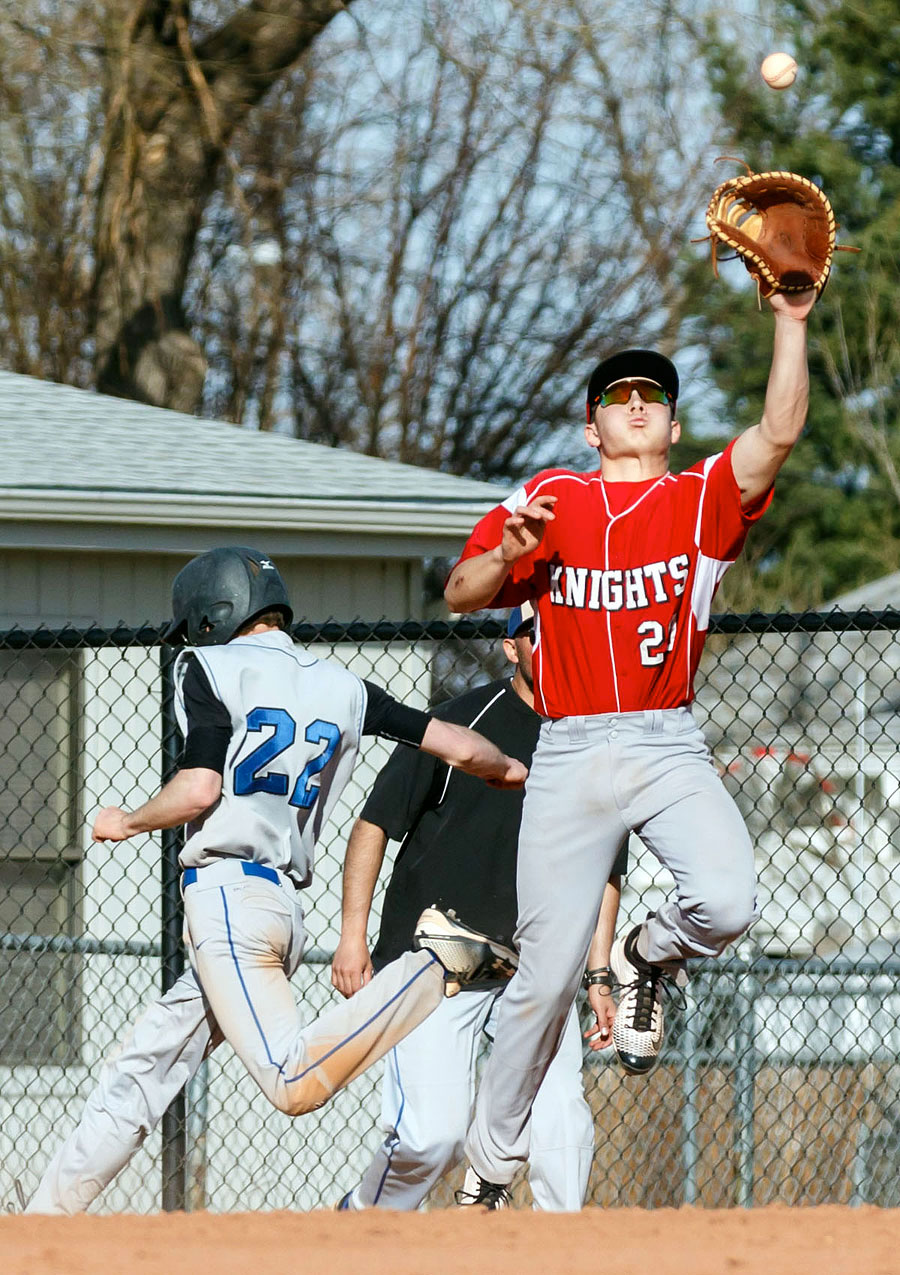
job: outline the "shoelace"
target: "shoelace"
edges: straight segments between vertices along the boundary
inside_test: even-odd
[[[645,972],[641,972],[633,982],[620,989],[626,993],[634,988],[635,994],[634,1011],[630,1025],[632,1029],[641,1032],[651,1031],[653,1009],[659,993],[665,994],[681,1010],[686,1009],[686,999],[683,989],[679,988],[671,976],[658,967],[652,966]]]
[[[503,1204],[508,1204],[509,1198],[509,1192],[503,1185],[481,1181],[477,1195],[461,1189],[455,1192],[455,1199],[457,1204],[481,1204],[490,1209],[494,1209]]]

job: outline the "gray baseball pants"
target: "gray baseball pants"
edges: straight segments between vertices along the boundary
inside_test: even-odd
[[[485,1069],[466,1146],[468,1159],[481,1178],[504,1185],[527,1157],[529,1117],[534,1096],[557,1049],[565,1020],[578,988],[605,887],[616,856],[629,833],[634,831],[675,878],[675,894],[644,925],[639,948],[649,961],[666,964],[695,956],[716,956],[753,922],[755,905],[755,876],[752,845],[738,810],[719,779],[707,745],[688,708],[564,718],[543,724],[526,788],[518,850],[518,943],[521,962],[501,1001],[494,1047]]]
[[[483,1033],[492,1039],[502,991],[471,989],[447,999],[388,1055],[382,1087],[382,1123],[386,1137],[350,1197],[349,1208],[415,1210],[444,1174],[461,1159],[475,1094],[477,1057]],[[585,1200],[593,1155],[594,1129],[592,1113],[585,1098],[582,1076],[583,1044],[575,1005],[568,1012],[560,1046],[535,1096],[530,1126],[529,1179],[536,1208],[549,1211],[579,1211]]]
[[[288,980],[300,964],[305,938],[302,897],[284,875],[268,870],[274,881],[244,874],[244,862],[232,859],[198,869],[193,883],[184,889],[185,933],[191,966],[159,1001],[149,1007],[133,1026],[118,1051],[105,1063],[79,1122],[54,1155],[25,1211],[30,1213],[73,1214],[86,1209],[138,1149],[185,1083],[194,1075],[203,1059],[227,1039],[269,1102],[288,1115],[298,1115],[318,1107],[388,1051],[443,1001],[443,969],[429,952],[403,953],[350,999],[335,1005],[304,1027]]]

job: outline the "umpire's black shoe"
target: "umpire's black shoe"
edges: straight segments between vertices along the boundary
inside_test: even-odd
[[[489,1182],[479,1177],[473,1168],[468,1167],[463,1187],[454,1194],[458,1207],[478,1207],[490,1211],[509,1208],[510,1202],[508,1186]]]
[[[613,1043],[620,1061],[626,1072],[635,1075],[647,1075],[653,1070],[659,1059],[664,1037],[664,1016],[661,996],[663,984],[672,981],[672,975],[664,967],[650,963],[638,953],[637,943],[642,927],[638,924],[622,938],[616,940],[611,948],[610,965],[621,989],[621,994],[613,1026]]]

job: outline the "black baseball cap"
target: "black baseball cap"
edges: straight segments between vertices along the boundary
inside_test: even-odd
[[[598,364],[590,376],[587,394],[587,412],[588,422],[592,419],[593,411],[603,391],[615,382],[628,379],[644,379],[656,382],[669,394],[674,403],[678,399],[679,379],[675,366],[669,359],[655,351],[636,349],[631,349],[616,353]]]

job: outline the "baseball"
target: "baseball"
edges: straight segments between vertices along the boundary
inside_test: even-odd
[[[762,78],[769,87],[776,90],[782,90],[793,84],[798,68],[796,61],[790,54],[783,52],[774,52],[766,57],[762,62],[760,70]]]

